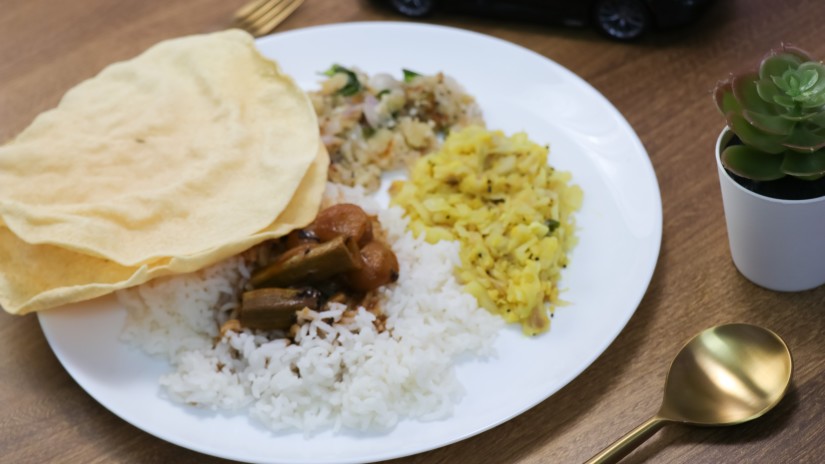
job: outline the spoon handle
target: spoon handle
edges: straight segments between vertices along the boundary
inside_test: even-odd
[[[614,464],[623,458],[660,429],[667,421],[657,416],[654,416],[625,435],[586,462],[585,464]]]

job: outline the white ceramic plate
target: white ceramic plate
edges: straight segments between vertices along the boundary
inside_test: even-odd
[[[429,74],[443,70],[457,79],[480,103],[489,126],[509,132],[526,131],[534,141],[551,144],[550,161],[555,167],[571,171],[585,193],[584,205],[577,217],[581,239],[563,276],[564,298],[573,304],[557,310],[550,333],[536,338],[524,338],[516,326],[504,330],[496,342],[497,358],[486,362],[466,362],[457,367],[457,374],[467,391],[450,419],[427,423],[404,421],[388,433],[325,433],[307,439],[300,433],[272,434],[241,414],[226,415],[180,406],[160,398],[157,378],[170,367],[164,362],[151,358],[117,341],[126,314],[111,297],[40,314],[41,325],[50,345],[65,368],[86,391],[109,410],[151,434],[178,445],[212,455],[244,461],[280,463],[362,462],[382,460],[418,453],[465,439],[510,419],[551,396],[589,366],[612,342],[633,314],[647,288],[657,260],[661,239],[661,200],[655,175],[643,146],[624,118],[601,94],[571,72],[543,56],[502,40],[458,29],[405,23],[352,23],[292,31],[261,39],[258,44],[263,53],[279,61],[285,71],[307,88],[315,87],[321,72],[334,63],[358,67],[370,73],[390,72],[400,76],[402,67]]]

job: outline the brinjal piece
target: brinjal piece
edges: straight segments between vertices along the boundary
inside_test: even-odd
[[[242,304],[239,316],[240,324],[244,327],[263,330],[288,330],[295,320],[295,313],[305,307],[316,311],[320,304],[320,293],[313,289],[263,288],[244,292],[242,296]]]
[[[354,238],[339,236],[328,242],[317,244],[307,244],[288,250],[272,263],[254,272],[250,280],[253,287],[284,287],[320,281],[344,272],[360,269],[363,265],[358,247]]]

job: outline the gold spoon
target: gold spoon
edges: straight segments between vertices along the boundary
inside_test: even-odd
[[[617,462],[669,422],[706,426],[734,425],[758,418],[775,406],[783,397],[789,386],[793,367],[790,350],[781,338],[770,330],[747,324],[728,324],[707,329],[697,335],[684,346],[672,362],[666,381],[662,405],[655,415],[589,460],[586,464],[605,464]]]

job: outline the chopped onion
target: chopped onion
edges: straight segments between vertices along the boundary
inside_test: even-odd
[[[375,96],[369,93],[366,93],[363,103],[363,113],[369,125],[374,128],[378,128],[380,124],[381,120],[378,111],[378,105],[379,103]]]
[[[387,73],[380,73],[372,76],[369,80],[369,86],[377,93],[383,90],[392,90],[401,88],[401,83],[391,75]]]

